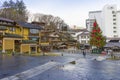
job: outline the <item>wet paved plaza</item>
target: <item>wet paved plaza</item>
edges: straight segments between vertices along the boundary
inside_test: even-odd
[[[120,71],[120,64],[117,62],[112,62],[112,63],[108,61],[99,62],[94,60],[92,61],[91,61],[84,59],[80,59],[75,65],[73,64],[67,64],[63,66],[60,65],[52,68],[45,72],[40,75],[36,76],[31,79],[28,80],[120,80],[120,75],[119,77]]]
[[[35,67],[38,66],[42,65],[52,60],[53,61],[59,62],[62,63],[71,61],[76,59],[76,57],[70,58],[69,57],[57,56],[53,57],[55,56],[45,56],[35,57],[25,56],[21,56],[17,55],[19,56],[14,56],[0,55],[0,79],[5,77],[12,76],[13,75],[24,71]]]
[[[99,61],[93,60],[94,57],[97,57],[95,56],[86,55],[88,56],[85,58],[80,54],[74,54],[68,55],[70,54],[66,54],[63,56],[58,56],[54,57],[48,56],[35,57],[21,56],[0,56],[0,79],[4,78],[5,77],[11,76],[16,74],[33,68],[44,64],[51,61],[57,63],[61,63],[39,74],[34,76],[32,78],[26,79],[29,80],[120,80],[120,75],[119,77],[120,71],[120,61],[109,61],[111,60]],[[74,60],[76,60],[76,64],[73,64],[67,63]]]

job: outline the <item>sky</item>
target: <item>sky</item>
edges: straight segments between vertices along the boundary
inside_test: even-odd
[[[89,11],[93,11],[102,10],[103,7],[108,4],[116,4],[119,11],[120,9],[120,0],[23,0],[29,11],[29,12],[34,13],[36,13],[49,14],[54,16],[58,16],[64,20],[67,24],[71,26],[75,25],[81,27],[86,27],[85,22],[87,18],[88,20],[88,17]]]

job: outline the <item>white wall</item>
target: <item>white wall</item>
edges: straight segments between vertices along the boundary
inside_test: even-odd
[[[116,13],[117,10],[115,5],[111,5],[110,7],[110,5],[106,5],[106,7],[105,5],[102,11],[102,22],[103,20],[102,24],[103,32],[105,36],[110,37],[114,37],[114,35],[117,35],[117,31],[115,34],[114,31],[113,27],[115,26],[118,27],[112,23],[116,22],[115,23],[117,22],[115,21],[113,21],[113,15],[112,11],[115,11]],[[115,13],[114,15],[116,15]]]
[[[77,36],[79,37],[78,41],[82,44],[89,44],[89,40],[90,40],[89,36],[89,32],[82,32],[84,33],[88,33],[86,35],[81,35],[81,34]],[[82,43],[82,41],[85,41],[85,43]],[[81,37],[83,36],[83,38]]]
[[[120,36],[120,11],[118,11],[117,14],[117,27],[119,37],[118,35],[119,38]]]

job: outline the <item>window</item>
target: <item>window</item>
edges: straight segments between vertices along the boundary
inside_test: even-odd
[[[116,27],[113,27],[113,29],[116,29]]]
[[[106,8],[110,9],[114,9],[114,7],[112,6]]]
[[[90,26],[93,26],[93,23],[91,23]]]
[[[87,36],[84,36],[84,40],[86,37]]]
[[[37,38],[30,38],[30,40],[39,41],[39,39]]]
[[[89,36],[86,37],[89,39]]]
[[[85,39],[87,37],[85,36],[81,36],[81,39]]]
[[[30,33],[34,34],[38,34],[39,32],[39,30],[35,29],[30,29]]]
[[[110,7],[110,9],[113,9],[113,7]]]
[[[81,40],[81,43],[84,44],[86,43],[86,40]]]
[[[11,31],[15,31],[15,28],[14,27],[10,27],[9,30]]]
[[[114,37],[118,37],[118,35],[114,35]]]
[[[116,33],[118,31],[113,31],[113,33]]]
[[[113,15],[113,17],[116,17],[116,15]]]
[[[112,14],[115,14],[115,11],[112,11]]]
[[[116,21],[116,19],[113,19],[113,21]]]
[[[113,23],[113,25],[116,25],[116,23]]]
[[[83,39],[83,36],[81,36],[81,39]]]

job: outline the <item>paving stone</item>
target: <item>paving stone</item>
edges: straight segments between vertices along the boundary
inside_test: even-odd
[[[0,80],[26,80],[33,77],[38,75],[47,70],[59,64],[60,63],[53,62],[49,62],[45,64],[34,68],[28,70],[17,74],[12,76],[7,77]]]

